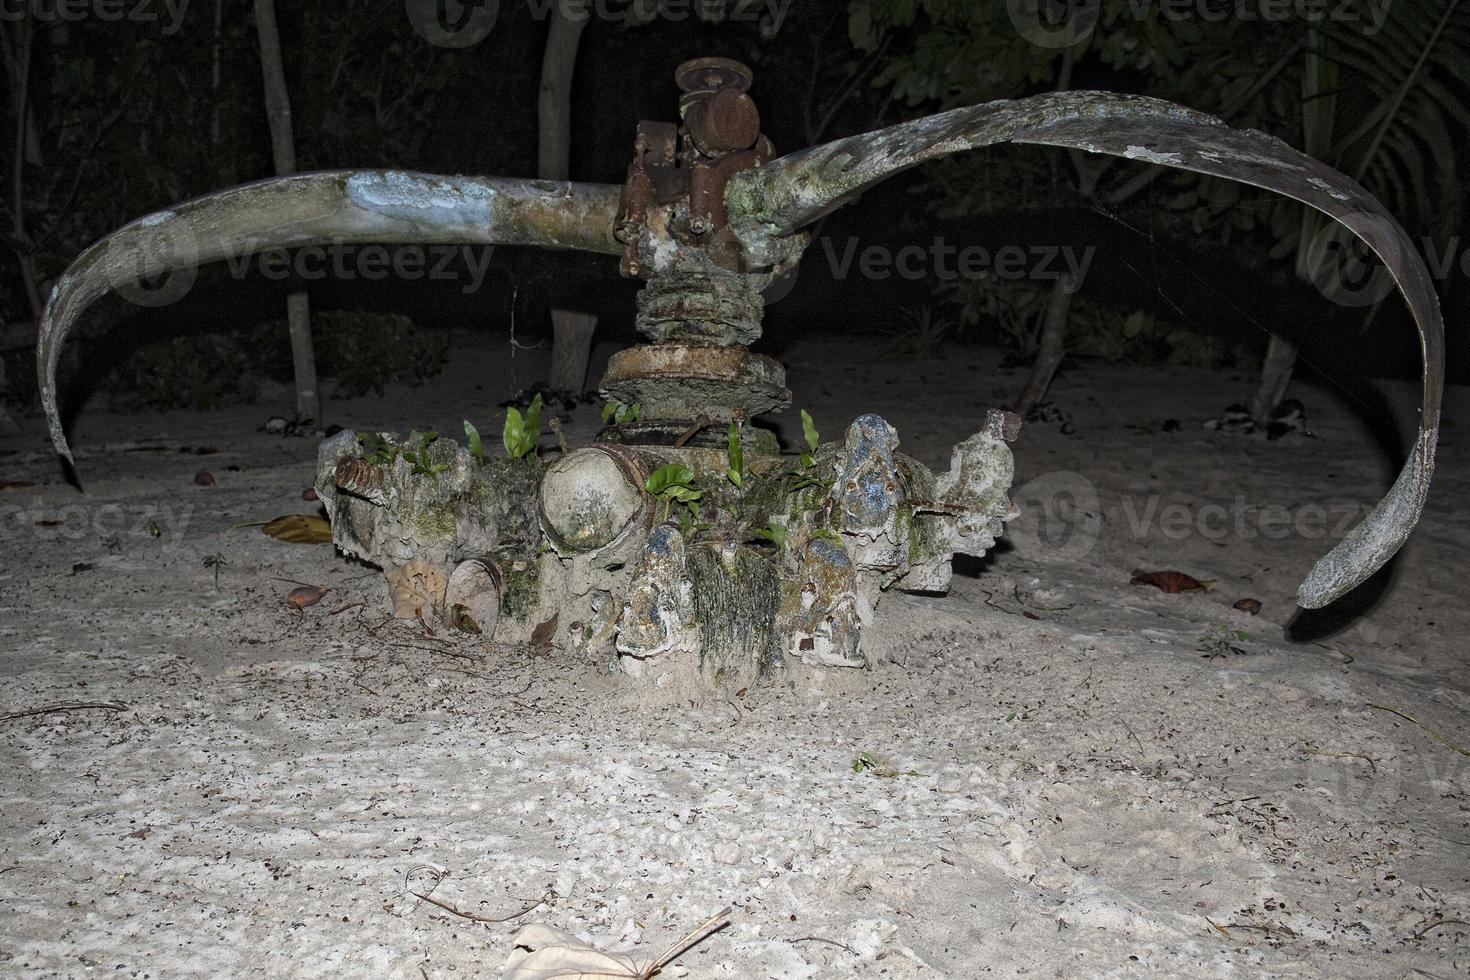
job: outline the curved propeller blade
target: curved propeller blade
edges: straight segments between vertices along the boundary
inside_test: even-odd
[[[619,186],[498,178],[441,176],[385,170],[349,170],[294,175],[260,181],[213,193],[133,221],[88,247],[68,268],[51,292],[39,330],[37,352],[41,394],[52,441],[60,454],[73,461],[59,417],[55,386],[56,370],[63,344],[84,310],[110,289],[132,289],[143,279],[229,257],[236,257],[271,248],[360,243],[530,245],[619,254],[623,247],[611,236],[620,196]]]
[[[1003,142],[1042,144],[1107,154],[1230,179],[1286,195],[1331,216],[1363,240],[1381,259],[1408,304],[1419,330],[1423,363],[1423,392],[1419,436],[1405,468],[1371,514],[1314,566],[1299,588],[1298,603],[1305,608],[1322,607],[1356,587],[1384,565],[1400,549],[1420,516],[1432,477],[1443,384],[1443,324],[1429,273],[1409,236],[1376,199],[1347,177],[1264,133],[1230,128],[1216,118],[1151,98],[1094,92],[1051,94],[954,110],[790,154],[732,178],[725,197],[731,228],[756,257],[771,250],[776,239],[791,235],[891,175],[940,156]]]

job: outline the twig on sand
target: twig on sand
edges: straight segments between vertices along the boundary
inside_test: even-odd
[[[1141,741],[1128,723],[1126,719],[1120,718],[1119,720],[1129,735],[1138,746],[1141,752],[1146,753],[1146,749]]]
[[[818,942],[839,948],[855,956],[859,955],[853,948],[843,943],[837,941],[815,936],[804,937],[788,939],[787,941],[794,944],[805,942]]]
[[[1373,703],[1368,703],[1367,707],[1388,712],[1404,719],[1416,725],[1437,740],[1462,755],[1470,756],[1470,750],[1449,740],[1438,732],[1411,716],[1397,709]]]
[[[408,887],[407,881],[416,871],[427,870],[435,874],[435,887],[448,875],[448,871],[442,871],[431,866],[422,866],[410,870],[405,877],[405,891],[412,896],[459,917],[475,922],[487,924],[503,924],[520,918],[544,904],[556,894],[550,889],[532,904],[509,916],[497,918],[480,916],[460,909],[447,902],[434,898],[431,894],[414,890]]]
[[[361,660],[361,665],[353,679],[354,685],[368,693],[377,696],[381,696],[380,692],[369,687],[362,681],[376,660],[376,655],[370,657],[356,658]]]
[[[687,950],[727,926],[733,910],[731,906],[726,907],[699,925],[672,944],[643,971],[640,980],[647,980],[657,974],[666,966]]]
[[[1457,919],[1440,919],[1430,924],[1418,932],[1409,937],[1412,940],[1420,940],[1426,937],[1428,933],[1442,926],[1453,925],[1470,926],[1470,922]]]
[[[33,708],[0,714],[0,722],[51,713],[78,710],[97,710],[120,711],[128,710],[128,705],[121,702],[76,702],[60,702],[38,706]]]
[[[455,658],[473,661],[483,661],[487,659],[487,655],[457,650],[452,648],[423,646],[417,644],[397,641],[384,641],[388,647],[411,649],[433,654],[437,654]]]

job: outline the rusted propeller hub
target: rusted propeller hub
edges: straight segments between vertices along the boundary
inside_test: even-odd
[[[600,385],[605,396],[643,407],[642,423],[611,427],[603,438],[636,445],[675,437],[701,418],[719,424],[784,409],[790,401],[781,364],[746,350],[761,334],[762,290],[774,274],[770,267],[752,266],[741,243],[727,227],[724,192],[731,177],[772,159],[775,147],[760,132],[760,114],[749,92],[754,76],[748,67],[723,57],[688,60],[676,71],[681,124],[640,121],[614,234],[625,245],[622,273],[648,280],[638,299],[636,328],[653,343],[619,353]]]
[[[676,71],[676,80],[683,93],[679,102],[680,115],[692,145],[704,156],[713,157],[753,148],[760,136],[760,114],[748,90],[754,78],[749,69],[738,62],[721,58],[703,58],[686,62]]]

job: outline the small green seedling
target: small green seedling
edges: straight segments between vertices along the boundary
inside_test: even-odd
[[[727,469],[726,474],[731,483],[738,488],[742,487],[745,476],[745,471],[743,459],[743,449],[741,428],[737,422],[730,421],[727,431]]]
[[[784,523],[772,520],[766,527],[753,530],[755,535],[774,544],[778,551],[785,551],[787,530]]]
[[[621,425],[636,422],[641,418],[641,402],[635,402],[630,405],[614,399],[607,402],[603,407],[601,414],[601,419],[604,424],[614,424]]]
[[[791,492],[825,484],[817,474],[815,454],[820,444],[819,434],[809,413],[804,409],[800,412],[804,438],[807,448],[800,453],[800,470],[791,481],[788,488]]]
[[[514,459],[535,458],[537,454],[536,445],[540,435],[541,423],[542,397],[538,393],[533,399],[524,416],[515,406],[508,406],[503,432],[503,442],[508,455]]]
[[[670,463],[656,469],[645,482],[644,489],[661,502],[660,522],[667,520],[670,508],[674,502],[683,504],[687,509],[689,518],[696,517],[702,493],[696,486],[694,472],[677,463]]]
[[[370,432],[358,432],[357,437],[363,448],[364,457],[367,461],[376,465],[390,465],[397,456],[397,449],[378,434]]]
[[[486,458],[482,439],[475,426],[466,419],[463,424],[468,443],[467,448],[472,457],[480,459]]]
[[[803,430],[803,434],[808,449],[801,454],[802,467],[806,469],[811,469],[815,462],[814,455],[818,449],[820,442],[819,435],[811,415],[803,408],[800,412]]]
[[[450,468],[448,463],[433,463],[429,461],[427,455],[429,448],[439,437],[439,433],[431,431],[419,434],[417,450],[403,450],[401,454],[403,459],[412,465],[411,475],[435,475],[446,471]]]
[[[219,578],[220,569],[227,566],[228,562],[223,553],[216,553],[205,556],[202,562],[203,567],[207,569],[213,569],[214,573],[214,581],[217,591],[220,591]]]
[[[864,751],[852,760],[851,766],[854,773],[867,773],[883,778],[893,778],[901,776],[920,777],[924,774],[912,770],[906,771],[897,770],[890,765],[881,757],[873,753]]]
[[[1249,652],[1237,644],[1249,642],[1251,636],[1244,630],[1233,630],[1223,625],[1215,625],[1210,628],[1208,632],[1198,638],[1198,649],[1205,658],[1212,659],[1220,658],[1229,654],[1238,655],[1245,655]]]

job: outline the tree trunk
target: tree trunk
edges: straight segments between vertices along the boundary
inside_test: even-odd
[[[1066,352],[1066,337],[1071,300],[1077,286],[1070,272],[1063,272],[1055,283],[1042,326],[1038,343],[1038,349],[1027,384],[1012,410],[1024,420],[1033,408],[1043,399]]]
[[[542,63],[538,102],[538,178],[563,181],[570,177],[571,89],[580,38],[590,17],[585,0],[566,0],[550,4],[552,14]],[[585,382],[592,335],[596,322],[594,315],[554,309],[551,314],[553,323],[552,365],[548,385],[552,390],[580,392]]]
[[[592,314],[556,309],[551,312],[554,333],[549,387],[553,390],[581,393],[586,379],[593,335],[598,318]]]
[[[576,57],[582,33],[590,17],[585,0],[567,0],[549,5],[552,15],[543,59],[538,101],[538,178],[552,180],[569,180],[571,88]]]
[[[1261,371],[1260,381],[1249,406],[1250,415],[1258,426],[1265,427],[1270,423],[1291,379],[1297,355],[1291,344],[1274,333],[1270,338]]]
[[[33,107],[26,93],[29,70],[31,41],[34,36],[33,21],[27,16],[18,20],[0,21],[0,60],[3,64],[11,96],[12,110],[17,118],[17,132],[21,132],[19,119],[24,119],[24,160],[29,166],[40,167],[43,163]]]
[[[14,58],[7,56],[7,71],[17,82],[12,96],[15,113],[15,127],[12,166],[12,236],[14,249],[34,321],[39,324],[43,311],[44,302],[40,290],[25,219],[24,168],[28,162],[26,148],[30,141],[28,125],[32,119],[30,96],[30,71],[33,33],[31,20],[27,19],[17,29]]]
[[[293,128],[289,96],[283,68],[278,30],[273,0],[255,0],[255,7],[266,108],[271,135],[276,175],[289,175],[296,171]],[[296,413],[299,418],[321,423],[321,409],[310,323],[309,299],[304,291],[288,296],[287,308],[296,390]]]
[[[221,59],[223,0],[214,0],[213,23],[211,82],[211,113],[210,134],[211,146],[217,149],[221,142],[220,100],[221,80]]]

